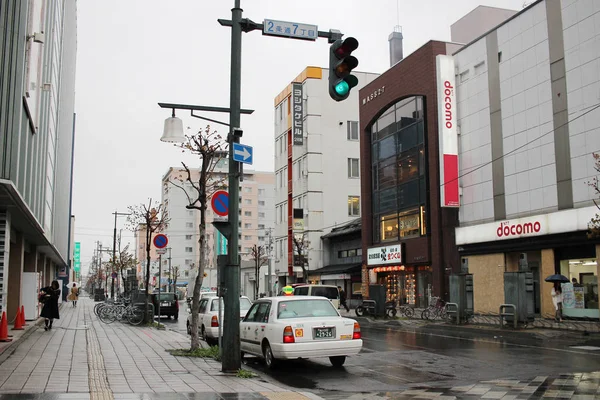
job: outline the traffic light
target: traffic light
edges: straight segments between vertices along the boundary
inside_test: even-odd
[[[359,43],[355,38],[349,37],[342,41],[341,39],[336,40],[330,47],[329,90],[330,95],[333,100],[338,101],[344,100],[349,97],[350,90],[358,84],[358,78],[350,73],[352,70],[358,66],[358,59],[350,54],[358,48]]]

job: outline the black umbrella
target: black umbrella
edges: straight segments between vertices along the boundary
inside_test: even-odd
[[[564,275],[558,274],[553,274],[555,275],[551,275],[546,278],[545,279],[546,282],[554,282],[567,283],[571,281],[566,277]]]

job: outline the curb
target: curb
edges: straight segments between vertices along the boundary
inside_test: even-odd
[[[13,354],[18,346],[21,342],[23,340],[27,338],[35,331],[37,327],[43,323],[44,318],[39,318],[34,321],[30,321],[32,324],[24,331],[22,335],[15,339],[7,346],[0,350],[0,365]]]

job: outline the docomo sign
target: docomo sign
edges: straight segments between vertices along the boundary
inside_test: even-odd
[[[402,263],[402,257],[401,244],[391,246],[372,248],[368,249],[368,253],[367,257],[368,261],[368,265],[395,264],[399,264]]]
[[[541,222],[537,220],[533,222],[528,222],[522,223],[512,224],[508,221],[502,222],[496,231],[498,238],[506,237],[515,236],[519,237],[523,235],[534,234],[538,234],[542,230],[542,226]]]
[[[439,146],[440,168],[440,198],[442,207],[459,207],[460,203],[459,197],[458,166],[458,143],[456,125],[456,105],[455,86],[454,61],[453,57],[439,54],[436,58],[438,113]]]

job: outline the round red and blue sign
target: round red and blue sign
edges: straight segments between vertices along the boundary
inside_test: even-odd
[[[159,249],[161,249],[166,247],[168,243],[168,239],[166,235],[162,234],[158,234],[154,237],[153,242],[155,247]]]
[[[215,213],[220,216],[227,216],[229,208],[228,204],[228,200],[229,196],[227,191],[219,190],[213,194],[211,201],[212,208]]]

